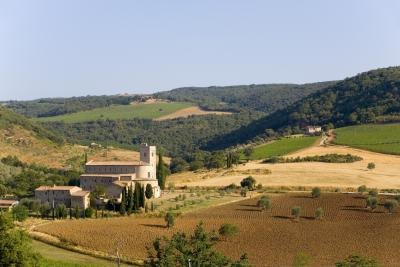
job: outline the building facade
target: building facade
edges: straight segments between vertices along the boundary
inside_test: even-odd
[[[312,134],[316,134],[322,132],[322,127],[320,126],[306,126],[306,133],[312,135]]]
[[[51,206],[56,206],[60,204],[64,204],[68,208],[73,207],[71,208],[79,207],[80,209],[84,209],[88,208],[90,204],[90,200],[89,198],[90,192],[82,190],[82,188],[75,186],[57,186],[41,186],[35,190],[35,198],[39,200],[43,203],[47,202]]]
[[[157,198],[160,196],[161,192],[156,176],[156,168],[157,160],[156,147],[145,144],[140,145],[140,160],[137,162],[130,161],[126,162],[118,161],[111,161],[105,162],[89,161],[85,166],[85,174],[80,175],[80,184],[83,190],[92,191],[99,187],[103,187],[106,192],[107,198],[113,198],[120,202],[123,188],[134,186],[136,182],[146,187],[148,183],[153,187],[153,196]]]

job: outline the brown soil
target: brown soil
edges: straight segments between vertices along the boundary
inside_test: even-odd
[[[398,245],[400,241],[400,213],[388,214],[381,205],[373,213],[364,208],[366,199],[356,194],[343,194],[325,193],[318,199],[312,199],[307,194],[291,194],[272,196],[273,206],[271,212],[260,212],[256,206],[257,199],[250,199],[183,215],[177,219],[174,228],[169,230],[165,228],[163,218],[138,218],[126,217],[109,219],[61,221],[37,227],[37,230],[62,237],[84,247],[105,252],[114,252],[116,244],[121,244],[123,256],[135,259],[143,259],[146,255],[145,247],[151,245],[151,241],[158,236],[169,235],[178,230],[190,232],[199,221],[203,221],[207,230],[217,230],[221,224],[228,222],[237,225],[240,232],[236,237],[217,243],[217,249],[229,256],[237,259],[243,253],[248,253],[251,263],[255,266],[292,266],[294,257],[300,252],[304,252],[312,257],[312,266],[330,266],[353,253],[359,253],[363,255],[376,258],[381,266],[398,266],[400,259],[398,252]],[[295,221],[290,218],[290,209],[294,206],[301,206],[302,210],[299,221]],[[314,220],[315,208],[322,207],[325,212],[323,220]],[[380,202],[384,201],[382,196]]]
[[[173,119],[182,117],[185,118],[194,115],[206,115],[210,114],[221,115],[228,115],[232,114],[231,112],[211,111],[202,110],[201,108],[197,106],[192,106],[194,107],[190,107],[182,109],[170,114],[163,116],[160,117],[156,119],[157,121]]]

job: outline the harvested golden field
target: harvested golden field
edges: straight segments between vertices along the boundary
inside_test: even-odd
[[[383,154],[342,146],[313,146],[297,152],[287,155],[291,157],[299,157],[329,154],[333,153],[344,154],[348,153],[362,157],[362,161],[351,163],[330,163],[312,162],[290,163],[264,164],[259,161],[252,161],[235,167],[227,173],[227,170],[189,172],[174,174],[169,177],[176,185],[199,186],[224,186],[234,183],[239,184],[242,179],[250,173],[257,181],[265,186],[272,186],[276,187],[285,186],[290,187],[307,186],[335,187],[346,188],[351,187],[355,188],[363,184],[369,187],[384,188],[400,188],[400,156]],[[253,171],[262,169],[270,170],[272,174],[261,174],[253,173]],[[376,166],[375,170],[368,170],[367,166],[369,162],[374,162]]]
[[[256,205],[257,199],[251,199],[212,208],[205,209],[195,213],[187,213],[178,218],[173,229],[164,228],[164,218],[142,218],[126,217],[109,219],[61,221],[39,226],[36,230],[60,237],[84,247],[113,254],[117,244],[121,244],[122,255],[134,259],[143,259],[146,255],[145,247],[151,245],[151,241],[158,236],[169,235],[178,230],[190,232],[199,221],[203,221],[207,230],[218,229],[221,224],[227,222],[237,225],[240,231],[238,235],[226,241],[218,242],[217,249],[234,258],[238,258],[244,252],[248,253],[251,263],[257,266],[291,266],[295,255],[300,252],[304,252],[311,256],[313,266],[329,266],[353,253],[359,253],[363,255],[376,258],[382,266],[397,266],[400,261],[400,255],[398,251],[398,245],[400,241],[400,213],[388,214],[381,205],[373,213],[365,209],[365,198],[355,194],[324,193],[319,199],[311,199],[308,195],[292,193],[272,196],[273,203],[271,212],[260,212]],[[289,216],[292,206],[302,206],[301,218],[298,222],[292,220]],[[325,214],[322,220],[314,220],[315,209],[322,206]],[[384,197],[379,197],[382,203]]]
[[[192,106],[194,107],[190,107],[182,109],[181,109],[175,112],[155,119],[156,121],[166,120],[178,118],[185,118],[194,115],[207,115],[211,114],[220,115],[229,115],[233,113],[229,112],[213,111],[208,111],[204,110],[197,106]]]

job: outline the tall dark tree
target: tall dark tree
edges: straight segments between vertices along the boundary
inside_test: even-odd
[[[151,184],[147,184],[146,186],[145,193],[146,198],[149,199],[153,197],[153,189]]]
[[[167,174],[164,161],[161,153],[159,153],[159,158],[156,171],[158,172],[156,173],[157,177],[158,183],[161,189],[164,190],[165,188],[166,178]]]
[[[140,196],[141,190],[140,185],[139,183],[135,183],[134,198],[134,208],[136,211],[139,210],[140,206]]]
[[[124,187],[122,191],[121,203],[120,208],[120,214],[125,215],[126,213],[126,188]]]
[[[141,186],[140,195],[140,207],[143,208],[145,207],[145,190],[144,185]]]
[[[131,184],[128,189],[127,198],[127,208],[128,206],[127,211],[127,212],[129,216],[132,212],[134,207],[134,197],[133,188]]]

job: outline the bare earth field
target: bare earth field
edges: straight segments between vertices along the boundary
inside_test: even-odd
[[[203,221],[207,230],[217,230],[222,223],[229,222],[239,227],[239,234],[226,241],[218,242],[217,249],[236,259],[244,252],[248,253],[251,263],[255,266],[292,266],[294,257],[300,252],[306,252],[312,259],[312,266],[329,266],[353,253],[359,253],[363,255],[376,258],[381,266],[397,266],[400,261],[400,255],[398,251],[398,245],[400,241],[400,213],[388,214],[381,205],[373,213],[365,209],[365,198],[357,194],[324,193],[318,200],[303,194],[288,193],[272,196],[273,203],[271,212],[260,212],[256,206],[257,198],[250,199],[217,207],[205,209],[194,213],[187,213],[178,218],[173,229],[164,228],[164,218],[139,218],[125,217],[109,219],[75,220],[65,220],[39,226],[36,230],[60,237],[84,247],[110,253],[117,243],[121,244],[122,256],[134,259],[143,259],[146,255],[145,247],[151,245],[151,241],[158,236],[169,236],[178,229],[185,232],[192,232],[194,227],[199,221]],[[289,215],[292,206],[298,206],[302,207],[301,217],[299,221],[292,220]],[[324,219],[315,221],[314,216],[316,207],[322,207],[325,212]],[[380,196],[381,204],[384,197]]]
[[[197,106],[192,106],[194,107],[190,107],[182,109],[181,109],[175,112],[155,119],[157,121],[173,119],[178,118],[186,118],[192,115],[206,115],[210,114],[223,115],[228,115],[232,114],[231,112],[211,111],[202,110],[201,108]]]
[[[252,175],[257,181],[265,186],[317,186],[339,188],[357,187],[365,183],[368,187],[385,188],[400,188],[400,156],[381,154],[343,146],[321,146],[317,145],[288,155],[290,157],[320,155],[331,153],[347,154],[348,153],[362,157],[364,160],[353,163],[330,163],[310,162],[294,163],[264,164],[259,161],[251,161],[245,164],[236,166],[231,170],[189,172],[176,174],[169,177],[169,179],[174,181],[176,185],[201,186],[224,186],[234,183],[239,184],[242,179],[247,175]],[[373,161],[376,165],[376,169],[372,170],[367,170],[367,164]],[[266,170],[270,170],[272,174],[256,174],[262,170]]]

